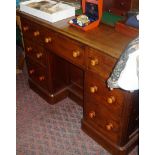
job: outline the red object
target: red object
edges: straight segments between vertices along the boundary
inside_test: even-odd
[[[117,22],[115,28],[116,31],[128,36],[133,37],[134,37],[138,36],[139,32],[139,29],[132,27],[120,22]]]
[[[91,3],[99,5],[98,6],[98,19],[95,21],[86,26],[82,27],[77,25],[73,23],[69,23],[69,24],[78,28],[82,30],[87,31],[92,29],[98,26],[102,17],[103,9],[102,11],[103,5],[103,0],[82,0],[82,10],[84,15],[86,11],[86,2],[90,2]]]

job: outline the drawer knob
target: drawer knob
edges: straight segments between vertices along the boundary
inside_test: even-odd
[[[89,114],[89,115],[90,118],[94,118],[95,116],[95,112],[94,111],[90,111]]]
[[[92,59],[91,61],[91,65],[94,66],[98,64],[98,59]]]
[[[108,123],[106,126],[106,128],[108,131],[112,130],[113,126],[113,124],[112,123]]]
[[[29,27],[28,26],[24,26],[23,29],[25,32],[28,31]]]
[[[39,31],[35,31],[34,34],[35,38],[36,37],[40,35],[40,32]]]
[[[124,6],[125,4],[126,3],[122,2],[121,1],[120,6]]]
[[[29,74],[32,75],[35,71],[36,70],[33,69],[29,70]]]
[[[32,51],[32,47],[27,47],[27,51],[29,52]]]
[[[44,81],[45,80],[45,76],[40,76],[39,79],[39,81]]]
[[[36,56],[38,59],[42,57],[44,55],[41,53],[37,53]]]
[[[110,104],[114,103],[116,100],[114,96],[109,97],[107,98],[107,102]]]
[[[46,37],[45,39],[45,43],[50,43],[52,40],[52,38],[50,37]]]
[[[90,87],[90,92],[93,93],[97,92],[98,88],[97,86],[92,86],[94,87]]]
[[[74,58],[78,58],[76,57],[80,56],[80,51],[76,50],[75,52],[74,50],[72,54]]]

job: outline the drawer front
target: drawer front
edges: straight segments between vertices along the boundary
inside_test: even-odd
[[[101,133],[107,138],[110,140],[111,140],[116,143],[118,142],[119,138],[118,139],[121,130],[120,127],[120,123],[117,119],[112,117],[112,114],[105,111],[101,104],[93,102],[87,102],[85,105],[85,116],[86,120],[90,125]]]
[[[53,35],[54,37],[53,31],[49,30],[46,28],[45,28],[42,26],[34,22],[28,20],[24,18],[21,18],[22,27],[22,31],[24,36],[25,37],[31,40],[34,40],[35,42],[39,42],[39,43],[47,45],[47,46],[51,46],[52,41],[53,39]]]
[[[126,11],[130,10],[131,2],[131,0],[115,0],[115,4],[114,4],[116,8],[123,10],[127,10]]]
[[[41,29],[43,30],[42,35],[42,40],[44,47],[45,47],[53,51],[53,46],[55,38],[55,33],[52,31],[46,28],[47,29]]]
[[[43,48],[42,46],[37,45],[34,43],[27,40],[24,40],[25,50],[26,55],[32,59],[33,59],[39,63],[45,66],[46,66],[46,52]]]
[[[60,56],[68,60],[73,63],[79,65],[77,66],[84,67],[85,65],[85,59],[84,46],[81,45],[81,44],[70,39],[59,35],[57,35],[54,40],[53,47],[54,51],[52,52],[54,52]]]
[[[23,18],[21,18],[21,22],[22,28],[23,36],[30,39],[30,40],[34,40],[38,42],[39,41],[41,41],[41,31],[39,26],[33,22],[30,21]]]
[[[115,65],[116,61],[117,60],[103,53],[97,51],[91,48],[87,48],[88,52],[88,56],[87,63],[88,69],[94,72],[95,72],[101,76],[105,79],[109,79],[107,78],[109,77],[112,70]]]
[[[100,77],[96,75],[91,72],[87,72],[85,78],[85,87],[86,97],[86,101],[91,101],[99,103],[100,105],[101,106],[109,111],[114,114],[117,118],[121,117],[122,112],[123,108],[124,97],[120,90],[115,89],[115,90],[112,91],[107,88],[106,86],[106,82]]]
[[[130,118],[129,134],[129,138],[133,136],[132,135],[135,131],[135,130],[139,128],[139,93],[137,90],[137,93],[136,91],[132,100],[134,106],[132,108],[132,113],[131,111],[132,114]]]
[[[32,62],[32,60],[30,60],[30,59],[26,57],[26,61],[28,70],[29,77],[36,83],[40,86],[45,89],[48,89],[48,77],[46,72],[46,68],[43,67],[39,65]]]

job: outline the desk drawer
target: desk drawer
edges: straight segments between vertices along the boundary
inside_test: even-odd
[[[90,125],[101,133],[110,140],[114,141],[113,142],[117,143],[119,139],[118,138],[121,130],[120,127],[121,126],[119,121],[111,115],[113,114],[111,113],[107,113],[109,112],[105,111],[101,104],[96,102],[97,103],[90,101],[92,102],[87,102],[85,105],[85,114],[86,120]]]
[[[45,66],[46,66],[46,52],[42,46],[37,45],[31,41],[31,42],[27,40],[24,40],[25,50],[26,55],[32,59],[33,59],[39,63]]]
[[[139,94],[139,91],[135,91],[134,96],[132,100],[133,103],[131,103],[135,106],[132,107],[132,113],[131,111],[132,114],[130,120],[129,132],[127,133],[129,133],[129,137],[133,137],[130,135],[134,135],[132,134],[136,131],[135,130],[139,128],[139,96],[138,98]]]
[[[49,30],[46,28],[34,22],[28,20],[24,18],[21,18],[22,28],[22,30],[24,37],[28,38],[30,40],[34,40],[32,41],[38,42],[42,44],[44,44],[51,47],[52,39],[53,41],[53,35],[54,37],[53,31]]]
[[[121,92],[121,90],[116,90],[111,91],[107,88],[106,83],[101,77],[91,72],[87,72],[85,78],[85,87],[86,97],[86,101],[93,101],[95,103],[99,103],[101,107],[109,111],[114,114],[115,114],[115,117],[121,117],[123,106],[124,99],[124,95]]]
[[[29,40],[34,40],[38,42],[39,41],[41,41],[41,35],[42,31],[40,27],[35,23],[28,20],[24,18],[21,18],[22,31],[24,36],[25,37],[31,39]]]
[[[119,9],[122,10],[126,10],[127,12],[130,8],[131,4],[131,0],[116,0],[118,1],[115,0],[114,6]]]
[[[60,56],[68,60],[73,63],[79,65],[77,66],[84,67],[85,65],[85,59],[84,46],[81,44],[66,37],[60,36],[61,35],[56,35],[55,40],[54,38],[53,48],[53,52],[54,52]]]
[[[104,79],[108,79],[108,76],[109,78],[111,72],[112,72],[113,67],[115,66],[116,61],[117,60],[107,55],[102,52],[102,53],[91,48],[87,48],[88,53],[88,57],[87,62],[88,69],[98,74],[104,78]]]
[[[48,89],[48,78],[46,70],[47,69],[38,64],[32,63],[34,62],[30,59],[26,57],[27,66],[28,70],[29,77],[36,83],[40,86],[44,88],[44,89]]]

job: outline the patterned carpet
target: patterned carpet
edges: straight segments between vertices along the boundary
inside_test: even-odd
[[[17,134],[16,138],[17,155],[111,155],[99,145],[82,131],[81,128],[82,108],[74,102],[68,98],[67,98],[60,102],[54,105],[50,105],[29,88],[27,81],[27,75],[25,71],[22,73],[17,75],[16,79],[17,79],[17,88],[16,92],[17,96],[17,116],[16,114],[17,119],[16,123],[17,127],[16,130]],[[137,155],[137,149],[134,149],[130,155]]]

